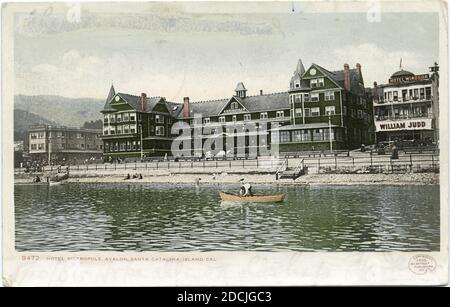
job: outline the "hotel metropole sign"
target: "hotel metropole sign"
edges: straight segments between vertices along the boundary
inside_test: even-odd
[[[410,75],[405,76],[401,76],[392,78],[389,79],[389,84],[408,83],[406,82],[420,81],[429,80],[429,74],[424,74],[420,75],[414,75],[408,76]]]
[[[388,131],[409,130],[432,130],[432,118],[427,118],[425,119],[414,119],[408,120],[388,121],[384,121],[376,122],[376,132]]]

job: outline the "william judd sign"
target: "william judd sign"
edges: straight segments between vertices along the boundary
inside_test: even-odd
[[[376,122],[376,132],[384,131],[407,130],[432,130],[432,119],[426,118],[427,119],[413,120],[406,120],[390,121],[386,121]]]

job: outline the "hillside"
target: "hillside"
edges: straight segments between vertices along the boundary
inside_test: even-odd
[[[27,133],[28,127],[32,125],[39,124],[51,125],[55,126],[59,125],[58,123],[51,121],[41,116],[22,110],[18,109],[14,109],[14,141],[27,141]]]
[[[105,101],[101,99],[85,98],[68,98],[59,96],[45,95],[33,96],[15,95],[14,108],[26,111],[39,116],[50,121],[56,122],[62,125],[74,127],[81,127],[87,121],[94,121],[102,118],[100,111],[103,107]]]

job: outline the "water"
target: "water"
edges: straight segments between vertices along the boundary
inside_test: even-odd
[[[266,194],[283,192],[288,194],[285,202],[278,204],[241,204],[221,203],[218,190],[237,191],[238,185],[203,185],[198,188],[192,185],[170,184],[69,184],[58,186],[15,186],[16,249],[20,251],[80,251],[84,250],[143,251],[215,251],[219,250],[244,251],[439,251],[439,186],[287,186],[257,185],[253,188],[256,193]]]

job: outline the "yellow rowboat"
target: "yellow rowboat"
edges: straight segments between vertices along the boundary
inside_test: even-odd
[[[269,195],[262,195],[246,196],[242,196],[230,194],[220,191],[219,194],[223,202],[224,201],[232,202],[251,203],[276,203],[281,202],[284,200],[285,194]]]

